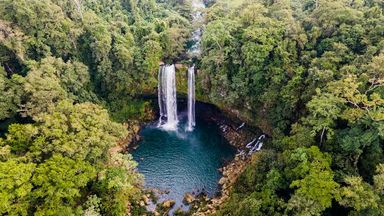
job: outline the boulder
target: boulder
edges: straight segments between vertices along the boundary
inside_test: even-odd
[[[144,207],[145,206],[145,202],[144,201],[140,201],[139,203],[140,207]]]
[[[226,178],[222,177],[221,179],[220,177],[219,184],[221,185],[225,184],[227,180]]]
[[[166,208],[170,208],[174,206],[175,205],[175,201],[173,200],[167,200],[162,203],[162,207]]]
[[[136,135],[140,129],[139,125],[133,124],[134,125],[131,125],[132,130]]]
[[[148,197],[149,196],[144,195],[143,194],[142,199],[147,206],[149,202],[150,201]]]
[[[190,204],[191,203],[195,200],[195,198],[192,194],[187,192],[188,193],[185,193],[183,201],[186,203]]]

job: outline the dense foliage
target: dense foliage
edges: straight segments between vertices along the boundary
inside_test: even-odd
[[[272,149],[255,156],[252,163],[240,178],[232,192],[231,197],[220,213],[226,215],[316,215],[327,214],[382,215],[383,203],[382,177],[384,126],[384,6],[381,1],[317,0],[298,1],[294,0],[272,1],[224,1],[218,0],[207,12],[207,24],[203,38],[202,72],[205,77],[204,86],[212,101],[224,107],[230,107],[241,110],[244,118],[254,119],[253,123],[261,127],[272,136],[273,140],[268,147]]]
[[[129,213],[138,214],[140,210],[135,207],[141,195],[142,177],[136,170],[136,164],[129,155],[119,153],[118,143],[133,133],[121,124],[113,122],[110,117],[121,122],[142,115],[148,104],[132,98],[146,91],[151,91],[156,84],[156,73],[160,60],[171,61],[183,54],[189,31],[189,5],[181,1],[157,2],[153,0],[137,1],[109,0],[103,1],[81,0],[5,0],[0,2],[0,180],[0,215],[125,215]]]
[[[273,138],[265,150],[254,155],[251,162],[236,182],[227,201],[217,213],[224,215],[384,215],[384,157],[383,153],[384,125],[384,5],[381,0],[206,0],[205,24],[198,77],[198,93],[223,108],[240,110],[239,115],[250,123],[261,128]],[[128,154],[121,154],[116,149],[117,143],[131,133],[122,125],[113,121],[124,122],[127,118],[146,119],[143,114],[149,105],[140,99],[141,93],[152,93],[157,84],[157,70],[160,61],[170,62],[183,58],[187,47],[191,24],[190,2],[182,0],[102,0],[1,0],[0,8],[0,215],[124,215],[128,213],[140,214],[136,206],[141,194],[142,176],[136,172],[136,164]]]
[[[92,82],[90,86],[99,96],[110,100],[126,96],[131,96],[152,88],[156,83],[156,73],[160,59],[173,60],[184,52],[184,46],[189,33],[188,4],[178,2],[179,7],[183,9],[182,13],[175,12],[168,2],[159,4],[153,0],[139,1],[119,1],[115,0],[101,1],[68,0],[64,1],[48,0],[41,1],[9,0],[1,2],[0,13],[2,18],[0,24],[2,30],[0,59],[9,76],[13,74],[24,74],[29,70],[25,67],[28,61],[38,61],[51,56],[61,59],[66,63],[70,61],[77,66],[81,63],[88,67],[79,68],[79,70],[88,70]]]
[[[134,199],[141,183],[141,176],[136,173],[135,168],[136,164],[129,157],[118,154],[109,154],[109,149],[115,145],[120,138],[126,136],[127,132],[123,126],[110,120],[107,111],[96,105],[88,102],[75,104],[67,98],[49,107],[45,111],[33,116],[33,123],[25,124],[13,124],[9,126],[7,135],[4,139],[0,139],[0,150],[1,154],[0,167],[0,189],[1,199],[0,210],[1,214],[20,215],[27,215],[31,213],[38,215],[66,215],[79,214],[88,208],[80,202],[89,199],[91,195],[101,200],[102,208],[96,211],[116,215],[125,213],[127,202]]]

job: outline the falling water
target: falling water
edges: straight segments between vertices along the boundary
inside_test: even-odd
[[[160,114],[158,126],[164,129],[169,130],[176,130],[178,122],[177,115],[176,89],[175,78],[175,65],[162,65],[159,70],[158,79],[158,99]],[[203,16],[202,11],[205,7],[205,6],[202,0],[192,0],[192,5],[193,11],[192,16],[195,29],[192,33],[192,40],[194,45],[189,49],[189,56],[192,58],[197,58],[200,54],[200,44],[202,33],[202,28]],[[193,66],[188,69],[188,117],[187,130],[192,131],[195,124],[195,75],[194,73],[195,67]]]
[[[188,122],[187,129],[188,131],[192,131],[194,126],[195,126],[195,67],[193,66],[188,69]]]
[[[161,126],[163,122],[163,118],[165,117],[164,108],[164,104],[165,106],[163,99],[165,98],[161,95],[163,95],[163,90],[162,75],[163,71],[165,67],[166,66],[160,66],[158,74],[158,100],[160,116],[159,118],[159,122],[158,126]]]
[[[178,122],[177,113],[176,89],[175,74],[175,65],[162,65],[159,70],[158,89],[158,95],[159,105],[160,111],[159,126],[167,130],[176,130]]]

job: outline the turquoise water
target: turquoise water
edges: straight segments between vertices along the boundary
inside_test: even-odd
[[[218,169],[223,166],[225,162],[233,158],[235,151],[224,139],[220,134],[217,126],[202,119],[196,119],[197,123],[193,132],[185,132],[186,122],[185,116],[178,125],[178,131],[165,131],[156,127],[156,124],[147,126],[140,132],[143,139],[139,144],[138,149],[132,152],[134,159],[139,162],[138,170],[145,175],[145,183],[146,187],[159,189],[170,193],[160,195],[160,202],[167,199],[172,199],[176,201],[176,205],[173,209],[181,208],[185,210],[189,207],[182,204],[182,202],[185,192],[198,193],[203,191],[211,196],[218,192],[218,181],[221,175]]]

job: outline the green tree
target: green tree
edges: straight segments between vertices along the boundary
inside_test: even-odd
[[[0,66],[0,93],[1,91],[0,100],[0,120],[5,120],[3,119],[9,118],[15,115],[19,109],[19,107],[21,104],[22,96],[24,92],[22,86],[24,82],[24,79],[20,76],[16,74],[12,75],[12,77],[7,79],[5,71]]]
[[[25,163],[12,159],[3,162],[2,160],[0,163],[0,214],[9,215],[28,215],[30,206],[30,194],[33,188],[31,181],[32,175],[36,165],[32,163]]]
[[[43,163],[38,165],[33,175],[32,182],[35,187],[30,195],[35,199],[34,208],[36,208],[35,215],[65,215],[72,214],[79,210],[73,208],[81,194],[80,192],[87,184],[91,180],[96,176],[95,168],[92,165],[85,161],[76,161],[60,155],[54,155]]]
[[[330,167],[331,165],[331,157],[327,154],[322,153],[317,147],[313,146],[306,149],[298,148],[291,154],[289,163],[293,163],[296,164],[294,168],[288,172],[289,176],[298,178],[290,183],[290,188],[294,188],[295,192],[288,201],[287,213],[292,213],[296,215],[319,215],[327,208],[331,207],[333,199],[338,196],[338,190],[339,184],[335,182],[333,173]]]
[[[139,189],[143,182],[143,177],[137,174],[135,168],[136,170],[137,163],[132,160],[132,156],[128,154],[122,154],[118,153],[113,155],[109,163],[105,170],[100,173],[98,181],[95,186],[95,191],[97,191],[104,205],[103,214],[108,215],[121,215],[126,214],[130,209],[126,207],[130,205],[130,201],[140,198],[140,193]]]
[[[361,177],[345,177],[345,183],[349,186],[341,188],[340,194],[342,198],[338,201],[341,205],[353,207],[356,211],[360,211],[364,209],[371,208],[377,208],[378,206],[377,201],[378,203],[379,198],[374,192],[372,186],[364,182]]]
[[[91,88],[89,74],[86,66],[78,62],[70,62],[64,63],[63,60],[51,57],[47,57],[40,62],[32,62],[29,64],[30,70],[26,77],[25,90],[28,98],[25,109],[26,114],[32,117],[39,113],[44,112],[55,106],[58,102],[64,99],[70,99],[76,102],[97,101],[97,98]]]
[[[40,161],[49,156],[55,153],[59,153],[75,160],[85,160],[94,163],[102,163],[106,160],[108,149],[121,138],[126,135],[126,131],[122,125],[110,121],[107,111],[102,109],[98,106],[90,103],[77,104],[73,105],[70,101],[62,101],[55,107],[50,109],[48,113],[41,113],[35,117],[36,123],[32,125],[27,124],[15,126],[10,126],[15,129],[9,131],[8,138],[4,143],[9,145],[14,149],[19,149],[21,145],[28,150],[25,150],[27,156],[34,160]]]

